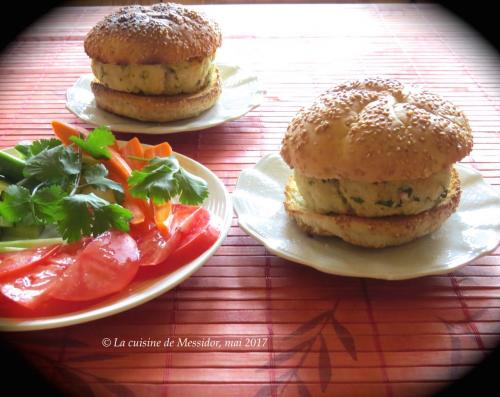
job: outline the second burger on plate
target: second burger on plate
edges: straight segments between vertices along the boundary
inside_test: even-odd
[[[295,219],[300,228],[313,235],[337,236],[354,245],[378,248],[403,244],[435,231],[457,209],[461,192],[458,174],[452,165],[470,153],[473,144],[472,133],[466,116],[450,102],[435,94],[394,80],[377,78],[348,82],[335,86],[320,96],[311,106],[300,111],[291,122],[284,139],[281,154],[284,160],[294,171],[287,184],[285,194],[285,206],[287,213]]]
[[[86,53],[92,60],[92,69],[96,78],[91,85],[97,105],[107,111],[137,120],[155,122],[165,122],[184,119],[197,116],[214,105],[221,93],[221,84],[218,70],[213,62],[217,48],[221,46],[221,34],[217,24],[196,11],[175,3],[161,3],[150,6],[133,5],[121,8],[98,23],[87,35],[84,44]]]

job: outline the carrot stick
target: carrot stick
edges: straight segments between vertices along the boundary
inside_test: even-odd
[[[163,204],[152,204],[154,219],[156,226],[164,236],[168,236],[169,230],[165,223],[170,215],[172,210],[172,206],[171,201]],[[145,147],[143,157],[147,159],[151,159],[155,157],[169,157],[172,153],[172,147],[166,142],[153,146]]]
[[[102,160],[105,165],[108,169],[110,173],[117,176],[124,181],[125,183],[132,172],[132,169],[126,161],[117,151],[113,149],[108,147],[108,149],[111,154],[111,158],[107,160]]]
[[[170,145],[166,142],[153,146],[149,146],[144,149],[144,152],[143,157],[147,159],[151,159],[155,157],[167,157],[171,155],[172,153],[172,149]]]
[[[144,149],[143,157],[147,159],[151,159],[155,157],[155,147],[153,146],[149,146]]]
[[[164,142],[155,146],[154,147],[154,152],[156,156],[161,157],[167,157],[171,155],[172,153],[172,149],[170,145],[166,142]]]
[[[87,130],[81,127],[66,123],[54,119],[51,123],[54,133],[64,145],[68,145],[72,143],[69,137],[76,136],[80,136],[81,134],[85,135],[89,134]]]
[[[117,175],[121,178],[126,181],[130,175],[132,171],[129,165],[117,151],[111,147],[107,147],[111,155],[111,159],[102,161],[104,162],[111,174]],[[54,120],[51,124],[55,134],[59,138],[63,144],[68,145],[72,143],[70,139],[73,136],[80,136],[80,134],[87,134],[86,130],[82,128],[69,124],[60,121]]]
[[[164,236],[169,236],[169,228],[165,223],[170,215],[172,210],[172,206],[171,202],[167,202],[163,204],[153,204],[153,208],[155,225]]]
[[[129,158],[129,156],[144,157],[144,148],[137,137],[135,137],[130,140],[126,142],[124,146],[122,147],[120,152],[132,169],[140,169],[146,164],[142,161],[140,161]]]
[[[130,224],[138,224],[144,222],[146,218],[144,208],[144,204],[146,204],[144,201],[134,198],[127,194],[126,194],[125,198],[122,204],[126,208],[131,211],[133,216]]]
[[[103,161],[109,172],[108,176],[113,179],[125,184],[132,171],[132,170],[127,162],[114,147],[108,147],[108,149],[111,154],[111,158]],[[51,124],[55,134],[59,138],[63,144],[68,145],[73,142],[69,139],[73,136],[79,136],[82,134],[86,135],[88,132],[83,128],[69,124],[60,121],[54,120]],[[132,197],[126,192],[123,205],[131,211],[133,215],[132,224],[143,223],[146,217],[148,204],[143,200],[137,199]],[[133,138],[137,140],[138,145],[142,148],[137,138]],[[136,141],[131,144],[137,146]]]

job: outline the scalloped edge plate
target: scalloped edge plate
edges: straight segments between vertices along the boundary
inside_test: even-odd
[[[233,210],[230,196],[222,181],[211,171],[206,167],[194,160],[180,154],[175,154],[180,163],[185,169],[207,181],[210,194],[202,206],[210,211],[213,220],[220,229],[219,237],[212,247],[194,260],[171,273],[154,279],[138,282],[132,282],[128,289],[113,295],[96,305],[80,311],[55,316],[32,318],[0,318],[0,331],[24,331],[48,329],[63,327],[87,322],[110,316],[133,308],[150,300],[170,290],[188,278],[204,264],[217,250],[226,236],[231,225]]]
[[[168,123],[152,123],[142,122],[112,114],[97,107],[90,86],[94,77],[91,73],[83,75],[66,91],[66,108],[80,119],[97,126],[107,126],[114,131],[119,132],[150,134],[165,134],[200,130],[209,128],[231,120],[237,119],[261,104],[264,98],[265,91],[261,87],[256,75],[235,65],[217,63],[222,81],[222,92],[217,102],[214,106],[197,117]]]
[[[400,280],[451,272],[479,257],[492,252],[498,245],[500,238],[500,194],[483,180],[482,176],[472,168],[457,164],[462,186],[462,195],[460,204],[456,212],[434,233],[402,246],[379,249],[370,249],[353,246],[335,237],[310,237],[300,230],[293,220],[284,211],[284,186],[291,171],[278,154],[271,154],[261,159],[253,168],[244,170],[239,178],[232,196],[240,227],[263,244],[274,254],[294,262],[309,266],[326,273],[345,276],[392,280]]]

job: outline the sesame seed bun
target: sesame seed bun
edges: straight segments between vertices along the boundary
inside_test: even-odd
[[[323,236],[336,236],[354,245],[371,248],[378,248],[401,245],[426,235],[438,229],[442,224],[457,208],[460,198],[460,184],[457,171],[453,169],[451,181],[448,187],[449,193],[445,200],[431,209],[415,215],[399,216],[391,216],[375,218],[371,218],[348,215],[339,215],[321,214],[308,209],[305,205],[303,199],[298,190],[293,175],[289,178],[285,191],[285,208],[287,213],[292,216],[300,228],[309,234]]]
[[[376,79],[368,79],[361,81],[352,81],[336,86],[322,94],[310,107],[302,109],[291,122],[284,137],[281,155],[288,165],[307,177],[326,179],[348,179],[353,181],[374,182],[406,180],[426,178],[445,169],[469,154],[472,148],[472,133],[466,116],[452,104],[439,96],[418,88],[404,85],[394,80]]]
[[[88,34],[85,39],[84,46],[86,52],[89,57],[102,63],[126,65],[131,64],[175,64],[195,58],[203,58],[214,55],[217,49],[221,44],[221,35],[218,25],[195,10],[173,3],[162,3],[149,6],[134,5],[121,8],[98,23]]]
[[[200,91],[193,94],[167,95],[145,95],[128,93],[115,90],[108,88],[95,79],[91,84],[91,89],[94,94],[97,105],[104,110],[123,116],[142,121],[157,122],[165,122],[184,119],[197,116],[214,105],[221,94],[221,83],[217,68],[213,68],[208,85]]]

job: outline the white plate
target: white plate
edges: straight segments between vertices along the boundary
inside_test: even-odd
[[[18,331],[37,330],[55,328],[87,322],[112,315],[133,308],[158,296],[173,288],[186,279],[203,265],[215,252],[225,238],[230,227],[233,213],[230,196],[221,180],[207,168],[195,161],[183,155],[175,154],[183,168],[201,177],[208,183],[209,196],[202,205],[209,210],[215,223],[219,227],[220,236],[212,247],[194,260],[171,273],[160,277],[139,282],[133,282],[128,289],[112,296],[97,305],[81,311],[56,316],[24,319],[26,318],[0,318],[0,331]]]
[[[178,132],[199,130],[209,128],[230,120],[237,119],[261,104],[265,91],[261,88],[256,75],[250,73],[235,65],[223,64],[216,64],[220,71],[222,83],[222,93],[214,107],[194,118],[174,122],[162,123],[150,123],[137,121],[119,116],[105,111],[97,107],[90,86],[93,76],[92,74],[82,75],[66,92],[66,107],[79,118],[91,124],[99,126],[105,125],[114,131],[150,134],[164,134]]]
[[[500,194],[482,180],[481,175],[471,168],[457,165],[462,185],[462,198],[457,211],[444,223],[440,229],[432,234],[402,246],[382,249],[368,249],[356,247],[344,242],[337,238],[309,237],[298,228],[293,220],[286,215],[284,208],[284,186],[291,171],[278,154],[272,154],[263,158],[252,168],[243,171],[239,178],[233,195],[234,207],[239,219],[239,224],[246,232],[260,241],[272,252],[280,257],[312,267],[323,272],[338,275],[393,280],[409,279],[427,275],[447,273],[495,249],[500,239]]]

